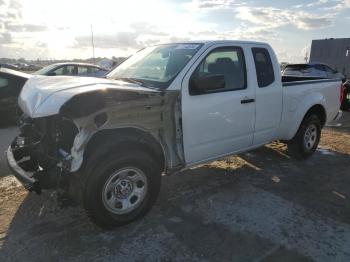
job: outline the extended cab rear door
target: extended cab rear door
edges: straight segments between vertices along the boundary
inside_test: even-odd
[[[256,92],[256,117],[254,137],[254,144],[255,146],[267,143],[277,138],[277,131],[279,127],[282,113],[283,93],[281,79],[280,68],[276,58],[271,48],[267,45],[251,45],[251,52],[253,56],[255,70],[255,78],[252,85],[254,85]]]
[[[253,72],[250,68],[253,62],[251,55],[246,53],[252,51],[244,46],[217,44],[207,49],[186,74],[182,83],[182,112],[183,136],[185,159],[187,164],[192,164],[202,162],[213,159],[248,148],[252,146],[255,120],[255,87],[251,81],[251,76],[248,76],[248,72]],[[209,90],[202,90],[203,86],[211,88]],[[223,86],[220,86],[222,83],[221,79],[225,82]]]

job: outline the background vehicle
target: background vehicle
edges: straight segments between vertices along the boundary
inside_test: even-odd
[[[18,104],[17,100],[22,88],[25,83],[32,75],[27,74],[17,71],[5,68],[0,68],[0,126],[2,126],[14,123],[17,115],[22,115],[19,111]]]
[[[51,188],[60,185],[67,188],[82,205],[91,219],[100,226],[110,228],[128,223],[144,215],[154,203],[160,189],[162,172],[170,173],[230,155],[251,150],[275,140],[287,141],[290,154],[300,158],[307,158],[314,153],[319,143],[322,126],[341,116],[340,108],[341,81],[337,79],[312,80],[294,81],[295,77],[284,76],[281,81],[280,67],[272,48],[266,44],[255,42],[233,41],[208,41],[152,46],[139,51],[107,75],[107,79],[66,77],[54,78],[33,78],[28,81],[19,98],[19,104],[24,113],[20,126],[21,134],[13,142],[6,153],[10,168],[27,189],[40,193],[42,188]]]
[[[342,110],[350,110],[350,81],[349,80],[347,81],[343,84],[344,91],[343,92],[343,97],[341,107]]]
[[[0,74],[0,125],[4,125],[13,124],[18,117],[18,106],[17,99],[20,92],[27,79],[28,79],[34,75],[19,72],[21,71],[13,70],[4,67],[0,67]],[[33,74],[36,75],[45,75],[49,76],[58,75],[85,76],[103,77],[108,71],[108,70],[94,65],[82,63],[61,63],[59,64],[54,64],[41,69]],[[28,70],[37,69],[36,65],[17,64],[19,70],[20,65],[22,70]]]
[[[0,63],[0,68],[6,68],[14,70],[18,70],[18,67],[15,65],[7,63]]]
[[[57,76],[61,75],[70,76],[82,76],[97,77],[101,77],[105,75],[108,71],[108,70],[98,66],[92,64],[82,63],[57,63],[45,67],[32,74],[37,75]]]
[[[30,64],[23,70],[25,71],[29,71],[31,72],[36,71],[42,69],[42,67],[34,64]]]
[[[344,80],[345,79],[344,75],[338,72],[327,65],[318,63],[311,63],[307,64],[287,64],[283,72],[284,77],[285,76],[303,76],[307,77],[324,78],[336,79],[340,79]]]

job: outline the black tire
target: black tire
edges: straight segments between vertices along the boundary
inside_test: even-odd
[[[288,153],[292,156],[299,159],[305,159],[311,156],[316,150],[318,146],[320,140],[321,134],[321,129],[322,127],[321,122],[319,118],[316,114],[310,114],[305,117],[302,122],[296,134],[292,140],[287,144],[288,148]],[[314,143],[312,146],[304,141],[305,136],[308,129],[312,127],[312,126],[316,128],[316,134]]]
[[[86,181],[83,190],[83,205],[89,218],[96,224],[101,227],[106,229],[110,229],[127,224],[145,215],[151,208],[155,202],[159,193],[161,184],[161,171],[158,163],[152,158],[150,154],[141,151],[131,150],[121,150],[121,152],[113,152],[107,157],[97,159],[91,158],[89,160],[89,164],[86,168]],[[134,167],[142,171],[145,175],[147,179],[147,189],[142,201],[135,209],[125,214],[116,214],[107,209],[104,203],[102,195],[103,190],[106,183],[113,173],[125,167]],[[91,169],[91,163],[96,163],[96,165]]]

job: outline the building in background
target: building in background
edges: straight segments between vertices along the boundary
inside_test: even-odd
[[[341,73],[343,73],[349,80],[350,76],[350,38],[342,38],[336,39],[330,38],[332,39],[314,40],[312,42],[310,57],[310,63],[322,63],[327,64]]]

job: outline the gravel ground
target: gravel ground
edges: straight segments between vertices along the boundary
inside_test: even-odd
[[[109,232],[103,231],[90,223],[80,208],[74,207],[64,207],[57,201],[55,192],[46,192],[42,195],[28,194],[4,168],[1,161],[0,194],[0,261],[259,261],[350,261],[350,113],[346,113],[340,126],[328,127],[323,131],[321,145],[316,154],[306,161],[298,161],[289,157],[283,144],[274,143],[252,152],[232,157],[170,176],[164,177],[161,194],[156,205],[146,217],[129,225]],[[3,145],[14,134],[15,129],[0,130],[0,140]]]

